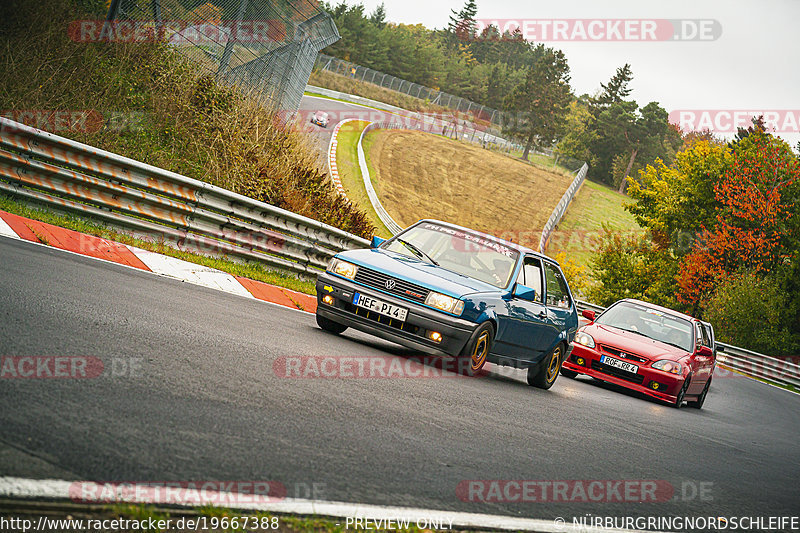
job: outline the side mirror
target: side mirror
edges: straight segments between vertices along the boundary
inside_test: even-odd
[[[582,316],[592,322],[594,322],[596,315],[595,311],[590,309],[584,309],[582,312]]]
[[[371,242],[371,248],[378,248],[386,239],[377,236],[373,236]]]
[[[697,352],[696,352],[698,356],[708,357],[712,357],[713,355],[713,350],[709,347],[701,345],[697,347]]]
[[[524,300],[531,301],[537,301],[537,297],[536,290],[518,283],[514,285],[513,296]]]

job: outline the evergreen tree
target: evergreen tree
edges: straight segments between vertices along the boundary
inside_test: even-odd
[[[377,6],[370,16],[370,21],[374,24],[380,29],[384,28],[386,24],[386,12],[384,3],[383,2],[378,6]]]
[[[449,20],[448,29],[452,42],[456,44],[459,40],[470,42],[476,38],[476,16],[478,10],[476,0],[467,0],[463,8],[458,12],[451,10],[451,15]]]

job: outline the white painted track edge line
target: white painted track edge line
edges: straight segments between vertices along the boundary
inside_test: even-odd
[[[287,498],[278,502],[246,503],[236,505],[235,509],[306,515],[315,515],[337,518],[406,519],[415,520],[423,518],[446,521],[454,528],[474,527],[499,529],[509,531],[528,531],[546,533],[563,533],[593,531],[593,529],[566,523],[557,525],[553,520],[513,517],[509,516],[416,508],[387,506],[357,503],[319,501]],[[0,477],[0,496],[21,499],[33,499],[72,500],[70,488],[76,483],[93,483],[50,479],[30,479],[14,477]],[[187,495],[191,494],[191,503],[183,504],[146,497],[120,499],[119,501],[195,508],[205,501],[211,503],[229,501],[235,497],[229,493],[204,490],[185,490]],[[605,533],[629,533],[630,530],[604,529]],[[88,501],[84,503],[106,503]]]

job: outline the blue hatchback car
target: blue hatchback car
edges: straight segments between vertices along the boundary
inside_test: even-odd
[[[460,358],[459,370],[468,375],[478,374],[487,361],[527,369],[527,380],[530,385],[546,389],[552,386],[567,355],[578,326],[578,315],[569,286],[557,262],[528,248],[465,228],[434,220],[422,220],[387,241],[374,237],[371,249],[352,250],[338,253],[317,280],[318,305],[316,315],[318,326],[337,335],[350,327],[422,352]]]

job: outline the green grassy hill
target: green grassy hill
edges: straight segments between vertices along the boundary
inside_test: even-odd
[[[169,46],[150,43],[82,43],[71,40],[68,31],[70,21],[97,18],[82,7],[88,0],[12,0],[0,3],[0,109],[4,115],[61,135],[237,192],[367,237],[374,231],[364,213],[356,209],[332,191],[325,171],[318,165],[315,145],[309,139],[278,124],[267,109],[239,92],[217,84],[211,74]]]

